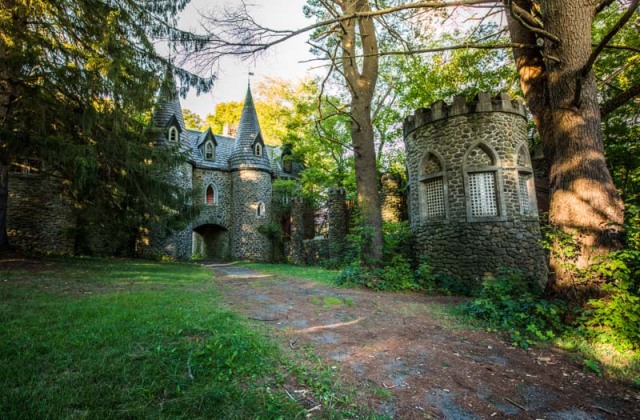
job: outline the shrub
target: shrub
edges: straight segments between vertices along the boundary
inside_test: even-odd
[[[421,286],[414,278],[410,262],[401,256],[397,255],[392,258],[390,262],[381,267],[369,267],[361,266],[359,262],[355,262],[345,267],[337,277],[336,282],[341,285],[352,285],[363,286],[374,290],[385,291],[418,290],[422,290]]]
[[[533,343],[550,339],[564,329],[562,319],[568,309],[563,302],[541,299],[541,290],[535,284],[525,282],[521,274],[514,272],[500,274],[497,278],[485,280],[477,298],[473,301],[462,306],[463,312],[487,323],[490,329],[508,331],[514,345],[526,347]]]

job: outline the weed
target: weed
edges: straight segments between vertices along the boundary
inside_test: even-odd
[[[562,319],[567,310],[566,306],[560,301],[553,301],[542,299],[540,289],[534,284],[525,282],[520,274],[516,272],[501,273],[496,279],[488,279],[483,282],[481,291],[475,300],[462,306],[463,313],[479,319],[485,322],[489,330],[498,330],[508,332],[514,345],[520,346],[525,348],[534,343],[551,339],[555,337],[557,333],[565,329]]]

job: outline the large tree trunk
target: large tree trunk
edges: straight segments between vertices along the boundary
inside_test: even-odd
[[[351,96],[351,135],[354,155],[358,202],[363,230],[361,261],[367,265],[375,265],[381,260],[383,247],[381,210],[378,193],[377,173],[373,126],[371,119],[371,106],[378,74],[378,48],[374,25],[372,18],[358,18],[341,22],[342,38],[342,59],[343,71]],[[368,0],[344,0],[339,3],[345,16],[356,12],[365,12],[370,10]],[[363,58],[357,59],[357,40],[361,44]]]
[[[576,277],[577,269],[584,269],[594,262],[593,258],[620,247],[621,224],[623,220],[623,207],[605,162],[600,117],[595,79],[591,72],[579,80],[591,53],[591,34],[596,5],[595,0],[547,0],[541,2],[544,30],[558,37],[558,43],[546,39],[543,51],[521,49],[514,53],[523,91],[540,133],[546,157],[550,166],[550,185],[551,197],[549,222],[563,233],[556,239],[551,258],[551,264],[554,274],[549,284],[552,290],[571,300],[580,301],[599,294],[599,285],[596,281],[586,282]],[[514,19],[509,19],[512,41],[535,44],[536,36]],[[532,10],[530,0],[515,0],[516,4],[528,11]],[[575,92],[580,82],[582,86],[578,96]]]

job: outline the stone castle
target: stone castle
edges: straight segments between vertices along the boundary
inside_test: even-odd
[[[409,220],[416,258],[427,260],[435,273],[455,279],[480,280],[503,268],[519,269],[542,284],[547,275],[545,255],[539,244],[540,232],[533,167],[527,143],[526,117],[523,105],[503,93],[495,97],[480,92],[471,102],[456,96],[450,106],[440,100],[427,109],[419,109],[403,122],[408,181],[405,188],[398,176],[384,175],[381,179],[382,216],[389,221]],[[170,177],[173,183],[202,192],[194,204],[203,210],[181,230],[165,233],[152,231],[142,254],[171,256],[180,259],[188,259],[195,255],[216,260],[271,260],[274,255],[287,256],[293,263],[315,263],[322,260],[343,258],[349,223],[345,188],[329,188],[326,214],[328,222],[325,238],[314,238],[314,212],[299,198],[286,198],[288,211],[282,212],[282,197],[274,197],[273,181],[279,178],[294,179],[301,168],[279,148],[265,145],[251,93],[248,87],[236,138],[215,134],[208,129],[203,132],[186,129],[178,95],[172,91],[161,92],[152,121],[161,133],[158,143],[176,146],[189,157]],[[74,229],[71,211],[57,185],[40,183],[24,172],[10,177],[9,230],[13,243],[22,249],[73,252],[73,241],[68,234]],[[259,229],[270,222],[279,225],[289,239],[282,250],[272,249],[275,243]],[[34,195],[48,199],[44,207],[32,199]]]
[[[272,221],[274,202],[272,183],[276,178],[294,178],[298,165],[287,159],[287,155],[278,148],[265,145],[251,91],[249,86],[235,138],[214,134],[208,129],[203,132],[186,129],[178,95],[168,91],[161,94],[153,118],[155,126],[163,130],[159,143],[177,144],[190,157],[172,177],[172,181],[183,187],[203,191],[202,196],[193,203],[201,209],[199,216],[182,230],[166,235],[152,234],[149,248],[145,252],[172,256],[182,260],[197,255],[217,260],[269,260],[272,244],[268,237],[258,231],[259,227]]]

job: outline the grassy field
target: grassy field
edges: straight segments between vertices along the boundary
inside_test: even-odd
[[[192,265],[136,261],[85,259],[47,259],[6,264],[0,275],[0,418],[88,417],[93,418],[131,417],[234,418],[268,418],[305,416],[306,410],[284,395],[283,386],[293,365],[283,361],[276,346],[268,342],[262,334],[248,328],[244,321],[223,307],[209,271]]]

